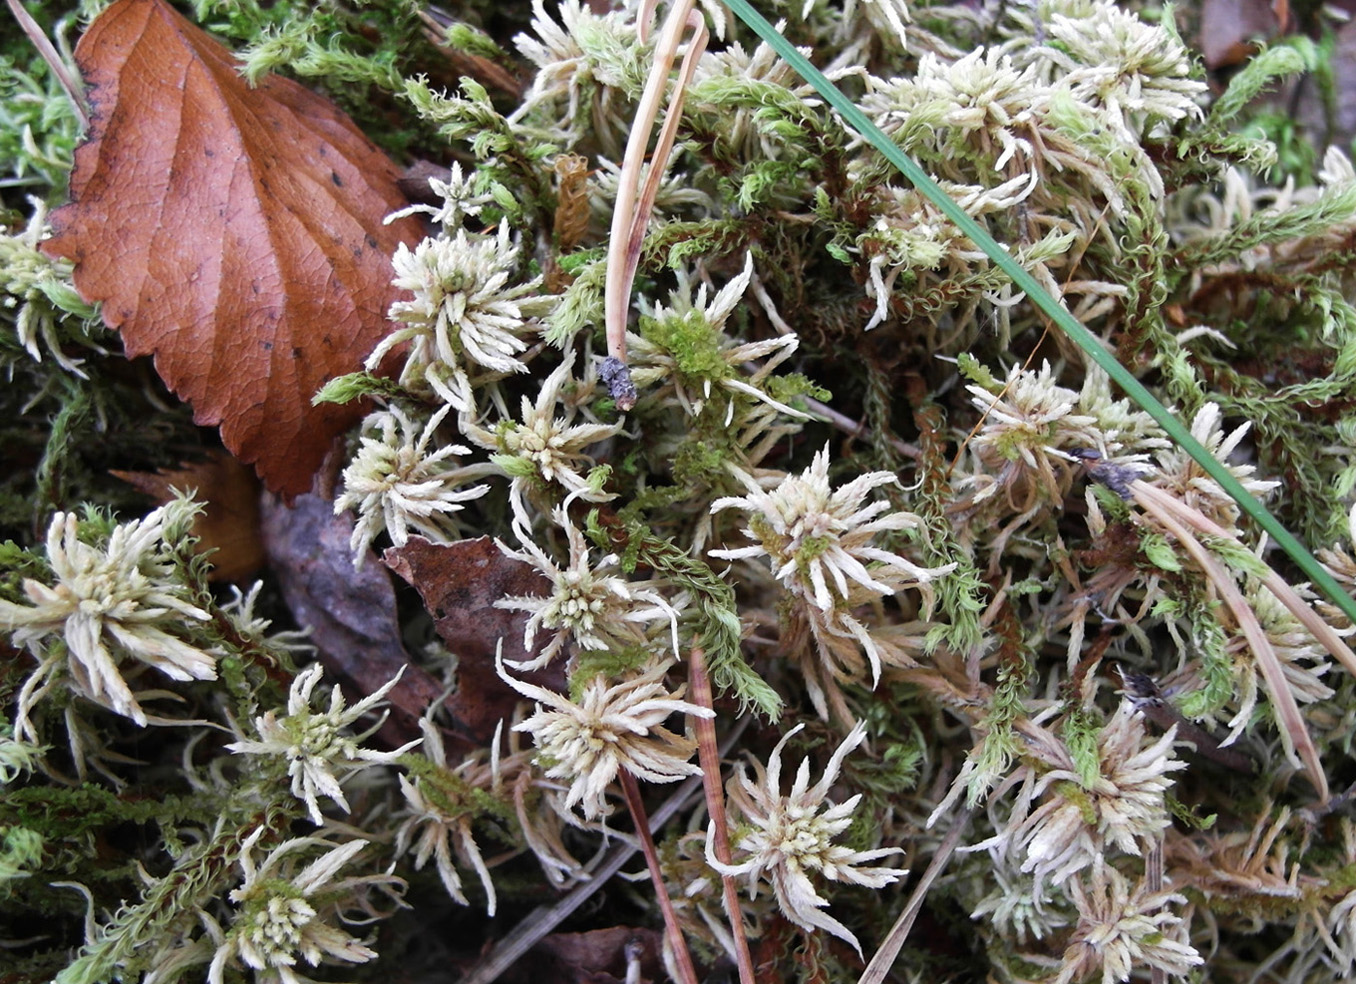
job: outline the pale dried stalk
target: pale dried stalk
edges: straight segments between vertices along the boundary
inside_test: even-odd
[[[857,984],[883,984],[908,936],[929,890],[945,868],[972,816],[973,808],[965,807],[959,811],[948,834],[941,843],[903,910],[889,932],[876,951]]]
[[[1317,614],[1279,574],[1268,566],[1261,582],[1328,651],[1349,673],[1356,677],[1356,655],[1330,625]],[[1144,494],[1152,498],[1187,524],[1207,535],[1236,540],[1235,535],[1225,530],[1207,516],[1192,508],[1157,487],[1140,482],[1144,487]]]
[[[653,65],[640,101],[624,154],[609,239],[604,305],[608,360],[614,360],[614,372],[625,377],[625,385],[613,385],[608,375],[604,376],[620,409],[629,411],[635,400],[634,390],[626,391],[630,378],[625,372],[627,310],[645,229],[675,138],[685,92],[706,45],[707,33],[703,19],[693,11],[693,0],[677,0],[665,21],[655,48]],[[639,178],[650,136],[661,105],[684,30],[693,27],[692,39],[685,55],[643,190]],[[641,39],[647,36],[654,3],[647,3],[640,14]]]
[[[686,89],[693,79],[699,58],[706,48],[709,36],[703,17],[690,8],[685,17],[685,25],[692,29],[692,35],[678,72],[673,95],[668,108],[635,209],[625,253],[628,268],[627,287],[628,294],[638,263],[645,230],[675,142]],[[671,62],[672,55],[664,51],[667,59]]]
[[[1145,873],[1146,887],[1151,894],[1159,894],[1163,888],[1163,838],[1161,831],[1145,855]],[[1150,984],[1166,984],[1166,973],[1164,968],[1154,964],[1150,969]]]
[[[10,11],[66,93],[82,130],[89,129],[89,107],[82,81],[77,75],[73,75],[37,22],[17,0],[7,0]]]
[[[1173,498],[1139,479],[1129,484],[1131,494],[1140,507],[1174,535],[1202,569],[1234,616],[1249,645],[1269,691],[1281,727],[1280,732],[1285,752],[1293,759],[1297,753],[1322,802],[1330,796],[1325,773],[1294,696],[1285,680],[1283,666],[1257,618],[1225,566],[1199,542],[1178,518],[1179,510],[1165,506],[1164,500]]]
[[[698,718],[694,721],[698,743],[698,753],[708,811],[714,828],[714,850],[717,859],[724,865],[732,864],[724,796],[721,781],[720,757],[713,718]],[[723,901],[735,948],[740,984],[755,984],[754,967],[746,936],[736,882],[733,876],[722,873]],[[693,646],[689,658],[689,680],[693,703],[714,711],[709,675],[706,670],[703,651],[700,646]]]
[[[623,766],[619,773],[622,789],[651,877],[664,920],[671,950],[677,967],[680,984],[698,984],[698,978],[665,883],[661,865],[637,782],[633,774]]]

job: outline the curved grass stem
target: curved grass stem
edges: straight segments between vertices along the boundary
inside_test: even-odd
[[[1285,751],[1292,758],[1296,755],[1319,794],[1320,802],[1326,801],[1330,796],[1326,775],[1293,693],[1285,678],[1284,667],[1252,608],[1235,583],[1233,575],[1224,564],[1199,542],[1171,507],[1165,507],[1164,500],[1170,497],[1139,479],[1128,486],[1135,502],[1176,538],[1192,557],[1213,585],[1248,642],[1271,697]]]

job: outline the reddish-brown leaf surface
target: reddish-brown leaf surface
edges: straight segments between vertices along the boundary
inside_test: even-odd
[[[482,744],[488,743],[500,719],[510,716],[520,697],[498,676],[495,666],[496,649],[502,641],[504,660],[519,661],[530,658],[522,643],[527,614],[493,607],[496,600],[508,597],[549,594],[550,582],[528,563],[505,556],[489,536],[440,544],[412,535],[404,547],[387,549],[383,554],[384,563],[418,590],[441,638],[458,658],[457,690],[444,705],[456,721],[458,730]],[[538,673],[517,674],[527,681],[556,690],[565,689],[560,660]]]
[[[101,302],[105,323],[121,332],[129,356],[151,354],[165,383],[193,406],[198,423],[220,424],[223,441],[242,460],[254,464],[268,488],[291,496],[306,491],[331,441],[362,412],[358,405],[310,407],[312,395],[335,375],[356,370],[385,331],[385,313],[392,299],[390,256],[399,242],[417,242],[422,227],[413,217],[383,227],[383,216],[403,206],[396,168],[332,103],[291,81],[272,76],[249,88],[228,51],[160,0],[117,0],[92,23],[75,52],[90,93],[93,121],[88,141],[76,150],[70,203],[52,216],[56,236],[44,244],[48,253],[75,261],[74,284],[87,300]]]
[[[249,577],[264,565],[265,555],[259,532],[259,487],[257,479],[249,469],[223,451],[218,450],[202,461],[184,465],[179,469],[151,473],[114,470],[112,474],[128,483],[160,504],[170,501],[177,492],[195,491],[195,498],[205,506],[193,525],[192,532],[198,539],[197,552],[211,552],[210,580],[237,581]]]

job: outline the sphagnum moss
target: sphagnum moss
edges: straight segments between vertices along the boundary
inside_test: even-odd
[[[268,636],[269,588],[219,600],[181,538],[188,500],[121,522],[98,509],[122,501],[80,441],[118,403],[154,407],[98,338],[63,266],[36,259],[69,151],[72,123],[42,78],[6,65],[0,117],[22,122],[22,140],[0,139],[0,164],[32,198],[0,238],[0,355],[10,375],[3,436],[28,449],[0,494],[0,627],[18,652],[0,673],[11,707],[0,740],[0,900],[20,919],[58,914],[45,941],[12,951],[21,981],[306,981],[309,973],[367,981],[416,956],[417,920],[440,920],[480,946],[484,909],[512,921],[549,886],[582,883],[587,856],[607,843],[618,775],[674,783],[695,771],[683,661],[700,644],[718,691],[717,713],[756,717],[732,755],[729,864],[702,857],[702,816],[661,835],[657,865],[700,964],[736,947],[716,900],[718,869],[743,878],[742,920],[766,971],[784,979],[851,979],[886,927],[867,893],[898,911],[905,868],[922,870],[963,795],[975,809],[961,848],[924,902],[961,946],[914,939],[908,961],[939,980],[1226,980],[1263,965],[1285,982],[1325,984],[1356,960],[1352,826],[1342,814],[1356,687],[1320,618],[1350,635],[1336,610],[1278,590],[1257,532],[1211,479],[1069,347],[1044,342],[1046,322],[948,217],[908,187],[738,23],[699,58],[642,243],[627,346],[638,402],[621,414],[601,378],[605,234],[625,145],[654,58],[636,5],[533,4],[497,42],[517,52],[526,85],[511,101],[469,77],[452,90],[405,4],[257,6],[204,0],[201,19],[246,46],[252,73],[280,66],[332,87],[356,79],[397,99],[409,126],[386,134],[392,102],[366,118],[378,140],[457,164],[431,183],[430,236],[392,259],[401,297],[367,366],[403,357],[396,380],[346,376],[327,395],[379,402],[351,439],[335,506],[354,513],[352,549],[485,534],[551,581],[547,593],[496,599],[525,620],[529,664],[565,674],[550,688],[500,670],[525,702],[488,748],[465,747],[427,717],[421,747],[378,748],[372,712],[388,690],[312,708],[321,668],[294,635]],[[1259,55],[1218,98],[1171,24],[1098,0],[968,6],[814,1],[770,11],[892,139],[1186,420],[1209,450],[1307,536],[1339,582],[1353,584],[1356,417],[1348,403],[1356,346],[1356,170],[1332,148],[1309,186],[1267,187],[1274,147],[1230,130],[1266,81],[1304,68],[1284,47]],[[449,37],[478,58],[499,22],[474,4],[454,13]],[[916,770],[889,784],[887,735],[916,735]],[[1212,757],[1151,722],[1176,716],[1227,747]],[[1340,790],[1323,804],[1286,753],[1302,733],[1312,785]],[[591,926],[659,917],[600,906]],[[92,508],[30,500],[69,486]],[[1118,696],[1114,666],[1150,688]],[[788,793],[779,768],[802,761]]]

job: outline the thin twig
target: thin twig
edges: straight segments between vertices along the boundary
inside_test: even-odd
[[[454,75],[468,74],[484,81],[510,95],[521,98],[525,86],[511,71],[485,57],[450,48],[447,31],[457,20],[449,11],[430,5],[418,11],[418,17],[424,23],[423,33],[426,39],[439,48],[448,61]]]
[[[857,421],[824,403],[809,397],[800,397],[809,412],[823,419],[837,429],[852,437],[864,437],[868,435],[869,429],[865,423]],[[894,436],[887,438],[892,447],[901,454],[915,460],[921,458],[922,452],[916,445],[910,444]]]
[[[945,868],[973,814],[973,807],[964,807],[958,812],[951,829],[942,841],[905,907],[874,955],[859,980],[859,984],[883,984],[902,948],[933,884]]]
[[[1132,672],[1119,665],[1113,667],[1121,677],[1123,691],[1140,713],[1165,731],[1176,728],[1176,740],[1186,742],[1194,746],[1196,753],[1232,770],[1253,776],[1257,771],[1254,763],[1245,753],[1234,747],[1223,747],[1216,738],[1200,726],[1186,718],[1165,698],[1156,681],[1147,674]]]
[[[530,913],[511,931],[461,980],[460,984],[491,984],[538,942],[574,913],[622,869],[638,849],[637,845],[623,842],[590,873],[591,879],[578,885],[562,898],[548,906],[539,906]],[[693,777],[684,781],[650,816],[648,827],[653,832],[658,831],[677,814],[688,807],[701,791],[701,779]],[[747,717],[736,722],[722,745],[721,754],[727,754],[741,736],[748,722]]]
[[[664,880],[661,862],[650,830],[644,805],[637,781],[631,771],[622,768],[619,775],[624,797],[633,820],[636,833],[643,852],[664,920],[670,948],[678,973],[680,984],[698,984],[696,972]]]
[[[18,0],[7,0],[9,8],[23,30],[66,93],[83,132],[89,128],[89,108],[82,82],[78,76],[71,73],[51,42],[34,19]]]
[[[724,797],[721,782],[720,757],[713,718],[696,717],[694,721],[698,742],[698,751],[709,817],[714,830],[714,850],[716,858],[724,865],[731,866],[732,862]],[[723,900],[733,940],[741,984],[755,984],[755,974],[744,926],[737,885],[733,876],[722,873]],[[689,654],[689,677],[693,700],[697,705],[714,711],[712,693],[702,648],[694,645]]]

